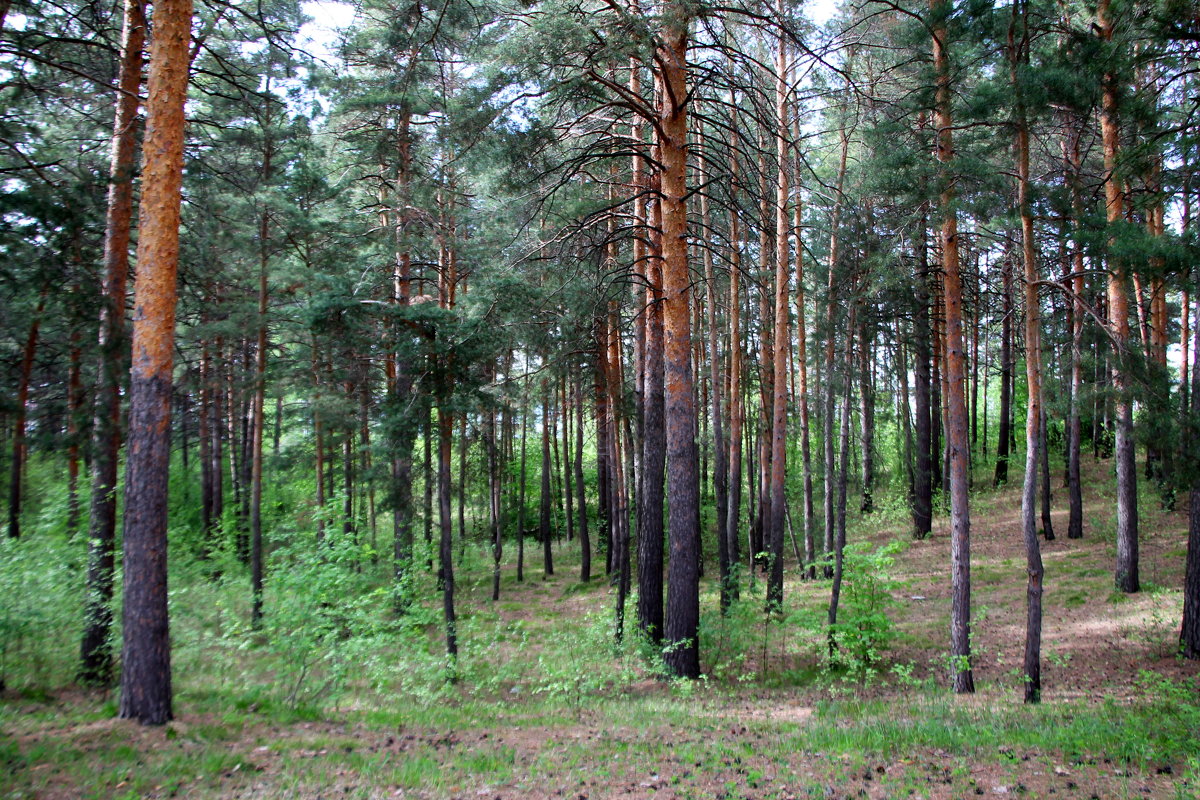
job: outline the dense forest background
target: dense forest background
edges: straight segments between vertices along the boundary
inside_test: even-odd
[[[794,2],[389,2],[26,2],[0,0],[0,466],[7,480],[0,559],[0,685],[15,702],[69,687],[103,712],[158,725],[178,716],[177,687],[193,704],[314,711],[402,702],[413,708],[531,690],[574,710],[647,677],[717,686],[965,694],[1005,672],[1027,704],[1072,690],[1044,679],[1043,588],[1059,584],[1048,622],[1086,605],[1099,632],[1132,595],[1153,594],[1154,656],[1137,650],[1124,676],[1177,710],[1185,739],[1195,735],[1194,663],[1200,655],[1200,376],[1195,214],[1200,16],[1191,2],[846,2],[818,25]],[[1003,624],[972,605],[972,533],[989,599],[1005,591]],[[1001,630],[1013,649],[1005,669],[977,642]],[[1090,559],[1082,576],[1060,568],[1075,557]]]

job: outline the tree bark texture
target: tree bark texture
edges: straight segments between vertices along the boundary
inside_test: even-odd
[[[777,134],[776,138],[777,172],[775,209],[775,237],[776,253],[773,355],[774,380],[771,435],[770,512],[770,571],[767,587],[766,605],[768,612],[782,612],[783,594],[784,529],[786,518],[785,472],[786,468],[786,429],[788,394],[787,367],[790,347],[789,318],[789,183],[787,169],[787,127],[789,69],[784,41],[781,37],[777,43],[776,73],[776,100]],[[783,0],[779,1],[777,10],[783,14]]]
[[[83,684],[106,685],[112,681],[112,646],[111,637],[116,529],[116,488],[121,442],[120,419],[120,391],[125,353],[125,313],[133,200],[133,179],[136,168],[138,95],[142,79],[146,30],[143,0],[125,0],[115,117],[111,145],[104,253],[104,271],[99,330],[99,358],[93,428],[92,475],[86,588],[79,679]],[[208,407],[202,404],[202,429],[205,425]],[[212,497],[206,497],[205,510],[211,515]],[[206,538],[212,522],[208,519],[204,524]]]
[[[1126,293],[1127,274],[1125,265],[1117,258],[1109,258],[1107,296],[1109,324],[1115,350],[1111,373],[1114,393],[1115,451],[1117,482],[1117,514],[1115,584],[1119,591],[1130,593],[1139,591],[1136,445],[1133,435],[1132,403],[1128,394],[1129,386],[1126,374],[1130,340],[1128,299]],[[1102,77],[1100,118],[1106,176],[1104,182],[1106,213],[1110,227],[1121,221],[1125,200],[1121,179],[1116,172],[1119,157],[1118,76],[1108,68]],[[1097,7],[1095,29],[1102,40],[1111,40],[1114,31],[1108,0],[1100,0]],[[1110,248],[1116,242],[1110,239]]]
[[[1017,1],[1013,7],[1008,43],[1010,53],[1011,81],[1015,99],[1018,208],[1021,223],[1025,294],[1024,337],[1028,393],[1026,427],[1026,460],[1022,492],[1022,526],[1026,557],[1027,587],[1027,618],[1024,657],[1024,699],[1026,703],[1039,703],[1041,698],[1041,645],[1043,581],[1044,571],[1039,544],[1036,513],[1040,448],[1046,447],[1043,435],[1044,413],[1042,405],[1041,320],[1038,290],[1038,272],[1032,208],[1029,193],[1030,153],[1029,133],[1019,75],[1020,66],[1025,58],[1029,44],[1025,4]],[[1021,24],[1021,35],[1017,34],[1018,18]]]
[[[1185,574],[1182,620],[1179,642],[1180,653],[1187,659],[1200,659],[1200,477],[1195,477],[1192,482],[1190,494],[1189,529]],[[1191,413],[1194,419],[1200,416],[1200,362],[1191,366]],[[1200,325],[1195,325],[1192,352],[1200,357]],[[1197,459],[1195,438],[1193,434],[1188,437],[1191,444],[1190,453],[1195,469]],[[1200,293],[1195,300],[1195,318],[1200,322]]]
[[[742,467],[744,408],[742,398],[741,292],[740,288],[741,256],[740,246],[741,230],[738,215],[732,213],[729,217],[730,261],[729,314],[729,423],[728,456],[729,486],[727,519],[726,526],[728,555],[730,564],[729,589],[730,601],[739,597],[739,557],[742,483]],[[730,157],[731,187],[737,186],[738,161],[736,151]]]
[[[551,517],[551,491],[550,422],[548,389],[543,385],[542,418],[542,450],[539,519],[539,531],[542,542],[544,575],[548,577],[554,574],[553,563],[552,538],[553,532]]]
[[[687,23],[681,8],[677,18],[671,17],[660,34],[657,59],[661,65],[663,90],[660,102],[659,127],[662,173],[662,244],[663,254],[665,405],[670,560],[669,566],[664,660],[669,671],[678,677],[697,678],[700,673],[698,640],[699,622],[699,557],[697,536],[699,509],[698,462],[694,426],[696,414],[691,360],[690,285],[687,245]]]
[[[666,441],[664,395],[664,329],[662,284],[663,264],[656,252],[647,265],[644,314],[647,320],[644,353],[644,410],[640,489],[637,516],[638,597],[637,618],[639,630],[656,643],[661,643],[664,629],[663,604],[664,531],[663,525],[664,489],[666,466]],[[617,331],[610,331],[611,336],[617,336]]]
[[[438,500],[440,537],[439,542],[439,558],[447,655],[452,662],[456,661],[458,652],[453,555],[453,524],[451,500],[452,489],[451,466],[452,458],[453,416],[444,409],[438,409]]]
[[[584,406],[581,380],[576,386],[575,399],[577,416],[575,429],[574,474],[577,490],[578,527],[581,555],[581,564],[580,581],[586,583],[591,579],[591,543],[589,534],[583,465],[584,421]]]
[[[1083,513],[1080,471],[1081,438],[1080,399],[1083,383],[1082,339],[1084,318],[1083,295],[1084,290],[1083,223],[1083,211],[1080,182],[1081,166],[1078,128],[1071,131],[1069,145],[1065,140],[1063,146],[1069,163],[1071,204],[1075,240],[1072,244],[1072,259],[1071,284],[1073,296],[1070,300],[1073,309],[1071,349],[1071,364],[1067,465],[1069,502],[1068,539],[1083,538]]]
[[[945,20],[950,11],[949,0],[931,0],[931,25],[936,83],[936,101],[937,156],[940,166],[940,208],[942,216],[941,236],[946,340],[947,424],[951,506],[951,560],[952,582],[951,645],[953,688],[958,693],[974,692],[971,664],[970,619],[970,571],[969,460],[968,419],[964,392],[965,372],[962,321],[962,288],[958,249],[957,216],[954,206],[955,194],[951,171],[954,161],[952,130],[951,87],[947,45],[947,26]]]
[[[932,455],[934,418],[932,404],[931,344],[930,317],[930,275],[926,234],[927,226],[925,214],[914,242],[917,265],[915,278],[914,341],[914,363],[915,449],[914,492],[912,506],[914,539],[925,539],[932,531],[932,500],[933,472]]]
[[[137,263],[130,391],[130,433],[125,486],[123,643],[120,716],[148,724],[163,724],[172,717],[170,650],[167,602],[167,511],[170,404],[172,378],[184,132],[184,107],[187,93],[192,0],[162,0],[156,5],[154,35],[151,47]]]

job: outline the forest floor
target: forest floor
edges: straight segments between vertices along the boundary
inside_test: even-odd
[[[956,698],[946,687],[949,604],[947,520],[940,517],[930,539],[909,543],[903,513],[885,511],[854,522],[850,538],[878,545],[900,540],[892,565],[870,560],[858,586],[882,585],[895,634],[890,647],[868,670],[834,670],[824,663],[819,623],[830,584],[789,575],[786,620],[768,623],[761,616],[761,586],[746,591],[728,620],[718,620],[711,586],[706,593],[705,681],[666,682],[626,647],[621,669],[599,676],[569,654],[586,649],[595,618],[610,618],[614,595],[604,579],[580,586],[572,547],[556,548],[558,572],[543,577],[538,546],[529,543],[523,584],[506,568],[500,603],[490,602],[490,567],[461,575],[462,636],[484,641],[473,654],[479,669],[429,695],[404,690],[345,693],[336,703],[305,707],[267,702],[239,690],[233,676],[192,676],[176,665],[176,719],[165,727],[147,728],[113,718],[113,694],[72,689],[7,691],[0,702],[0,797],[427,798],[973,798],[1194,798],[1200,795],[1200,697],[1197,665],[1174,658],[1187,534],[1184,509],[1163,512],[1151,491],[1143,491],[1141,537],[1142,593],[1128,597],[1112,591],[1114,504],[1109,463],[1089,464],[1083,540],[1066,540],[1066,492],[1055,487],[1055,540],[1041,542],[1046,568],[1043,703],[1023,706],[1020,671],[1025,619],[1024,551],[1019,526],[1019,484],[972,495],[975,695]],[[436,650],[437,625],[427,631]]]

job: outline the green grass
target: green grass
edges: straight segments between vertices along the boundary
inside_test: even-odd
[[[1149,771],[1168,763],[1182,770],[1195,755],[1195,732],[1200,729],[1200,709],[1193,685],[1146,677],[1134,702],[1071,703],[1035,706],[964,703],[940,691],[910,690],[901,708],[893,698],[865,699],[853,697],[819,700],[803,721],[747,718],[741,713],[747,699],[715,687],[701,689],[686,706],[663,692],[645,696],[596,696],[589,701],[587,729],[558,703],[537,697],[519,705],[491,701],[430,708],[415,716],[393,710],[346,714],[324,722],[316,735],[303,724],[266,712],[230,722],[182,723],[177,734],[151,749],[128,741],[122,728],[113,728],[79,746],[49,738],[20,747],[11,734],[0,740],[0,763],[19,779],[16,796],[39,791],[33,765],[48,765],[56,780],[87,788],[84,797],[140,796],[177,791],[201,797],[233,794],[248,783],[270,780],[280,796],[301,796],[320,787],[343,787],[345,796],[370,796],[370,788],[391,786],[434,793],[452,793],[479,786],[569,787],[609,779],[620,782],[660,775],[680,793],[708,796],[693,784],[698,774],[765,790],[778,769],[800,774],[796,761],[818,763],[822,777],[811,785],[844,782],[914,753],[937,752],[954,786],[968,779],[967,765],[1017,763],[1027,758],[1079,768],[1116,765]],[[522,730],[546,737],[531,755],[495,734]],[[749,702],[763,711],[788,703],[789,694],[775,692]],[[84,718],[70,706],[58,708],[58,725]],[[915,776],[879,777],[897,790],[917,780]]]

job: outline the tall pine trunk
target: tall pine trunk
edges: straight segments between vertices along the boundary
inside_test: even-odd
[[[718,344],[715,274],[712,248],[704,247],[703,252],[705,279],[705,300],[708,340],[711,427],[713,435],[713,484],[715,497],[716,527],[720,589],[720,607],[723,614],[732,603],[728,524],[728,458],[722,420],[722,381]],[[704,231],[712,231],[712,222],[707,192],[700,194],[701,222]],[[703,136],[701,135],[698,177],[701,185],[707,185],[707,153]]]
[[[788,390],[787,379],[788,353],[790,349],[789,316],[789,185],[787,167],[788,96],[790,74],[784,41],[781,36],[777,43],[776,74],[776,103],[777,133],[776,140],[777,172],[775,208],[775,237],[776,253],[773,355],[773,398],[771,434],[770,515],[770,548],[771,560],[766,602],[768,612],[782,612],[783,592],[784,529],[786,517],[785,473],[786,465],[786,429]],[[784,13],[784,0],[779,0],[777,11],[782,17]]]
[[[999,486],[1007,482],[1010,455],[1013,383],[1014,374],[1012,352],[1012,321],[1014,313],[1012,272],[1013,268],[1011,255],[1006,247],[1002,263],[1002,318],[1000,360],[1000,409],[999,430],[993,486]]]
[[[525,536],[524,532],[526,500],[526,475],[527,441],[528,419],[529,414],[527,405],[523,405],[521,414],[522,418],[518,488],[517,531],[518,557],[517,562],[517,582],[524,582],[524,546]]]
[[[796,293],[798,382],[796,395],[799,407],[804,511],[803,529],[805,552],[804,556],[808,578],[816,578],[816,549],[814,537],[814,508],[812,462],[810,434],[810,411],[808,397],[808,363],[805,290],[804,249],[801,234],[803,229],[801,193],[798,184],[793,211],[793,224],[796,240],[795,258],[796,268]],[[802,165],[798,146],[794,161],[796,181],[799,185]],[[796,119],[794,130],[795,141],[800,142],[800,119]]]
[[[591,577],[591,544],[588,527],[587,508],[583,467],[584,417],[584,406],[581,378],[575,385],[576,424],[575,428],[574,473],[577,490],[578,527],[581,555],[581,564],[580,581],[587,583]]]
[[[970,656],[970,524],[968,499],[969,461],[968,420],[964,396],[965,373],[962,322],[962,288],[958,250],[957,218],[954,183],[951,168],[954,163],[952,129],[951,90],[946,17],[950,12],[949,0],[931,0],[931,25],[936,82],[935,119],[940,190],[939,205],[942,218],[941,240],[945,318],[947,405],[946,422],[948,445],[951,509],[951,570],[952,574],[951,651],[954,690],[959,693],[974,692]]]
[[[659,104],[658,132],[662,167],[662,229],[664,314],[665,416],[668,484],[669,541],[670,547],[664,660],[668,670],[678,677],[699,678],[699,551],[696,533],[699,522],[699,494],[695,432],[696,416],[691,359],[690,286],[687,245],[687,43],[688,37],[686,12],[680,7],[677,14],[668,14],[657,45],[663,88]]]
[[[726,530],[730,571],[728,587],[730,600],[736,600],[739,595],[739,558],[742,482],[743,427],[744,419],[742,396],[742,352],[740,279],[741,265],[740,239],[741,232],[738,214],[729,214],[730,264],[729,313],[730,338],[729,343],[729,454],[728,459],[729,485]],[[736,191],[738,166],[736,150],[730,156],[731,190]]]
[[[824,492],[824,555],[828,558],[835,552],[835,513],[836,476],[834,431],[836,387],[834,379],[836,343],[837,303],[837,270],[840,253],[840,223],[850,135],[844,120],[840,134],[841,146],[833,208],[830,220],[831,227],[828,266],[825,359],[825,398],[823,423],[825,483]],[[828,578],[834,578],[834,565],[827,561],[824,568],[824,575]]]
[[[874,348],[871,321],[864,313],[859,323],[858,377],[859,389],[861,460],[860,469],[862,497],[860,507],[862,514],[868,514],[874,512],[875,454],[875,423],[874,418],[876,402],[874,384]]]
[[[644,349],[644,411],[641,468],[641,484],[637,510],[638,588],[637,619],[639,629],[655,643],[661,642],[664,628],[663,603],[664,530],[663,526],[664,486],[666,467],[666,449],[664,367],[663,266],[660,246],[651,248],[651,257],[646,269],[645,313],[647,330]],[[652,221],[661,216],[661,203],[652,203]],[[618,396],[610,391],[609,404],[616,403]],[[617,337],[618,331],[610,328],[609,337]],[[616,435],[615,425],[611,430]]]
[[[1133,435],[1132,405],[1127,376],[1130,337],[1128,300],[1126,294],[1126,268],[1119,258],[1109,256],[1107,294],[1110,331],[1115,350],[1111,372],[1116,433],[1115,452],[1117,483],[1117,556],[1115,568],[1115,585],[1119,591],[1130,593],[1139,591],[1136,445]],[[1106,176],[1104,182],[1106,213],[1110,227],[1116,226],[1122,218],[1125,200],[1121,180],[1116,173],[1119,158],[1118,87],[1116,73],[1104,72],[1101,89],[1102,97],[1100,118]],[[1112,39],[1113,24],[1109,17],[1109,0],[1100,0],[1097,7],[1095,28],[1098,36],[1107,41]],[[1115,237],[1109,240],[1110,252],[1115,246]]]
[[[1180,653],[1187,659],[1200,659],[1200,472],[1195,472],[1190,491],[1189,530],[1185,575],[1182,621],[1179,642]],[[1200,417],[1200,361],[1192,365],[1190,410],[1193,418]],[[1197,465],[1197,451],[1194,436],[1188,434],[1187,439],[1191,445],[1189,449],[1193,470]],[[1200,357],[1200,324],[1194,326],[1193,354]],[[1195,301],[1195,318],[1200,322],[1200,292]]]
[[[458,651],[453,554],[453,524],[451,500],[452,490],[451,468],[452,462],[453,417],[445,408],[438,406],[438,501],[440,538],[439,543],[439,561],[447,655],[453,664],[456,660]]]
[[[156,4],[154,34],[151,48],[137,263],[130,396],[130,434],[125,486],[123,641],[120,716],[148,724],[164,724],[172,717],[172,700],[167,598],[167,509],[170,405],[173,359],[184,131],[192,10],[191,0],[161,0]]]
[[[1082,232],[1081,163],[1078,128],[1073,125],[1069,143],[1064,139],[1063,147],[1070,169],[1071,210],[1075,237],[1072,247],[1071,287],[1073,295],[1070,301],[1072,308],[1070,399],[1069,403],[1067,467],[1069,503],[1068,539],[1083,538],[1083,514],[1080,469],[1081,440],[1080,397],[1083,385],[1082,339],[1084,315],[1083,298],[1084,286],[1084,266]]]
[[[1037,258],[1029,184],[1030,160],[1029,132],[1019,74],[1022,63],[1026,63],[1029,43],[1027,9],[1022,1],[1013,4],[1013,17],[1008,34],[1011,80],[1015,103],[1016,143],[1018,191],[1017,204],[1021,223],[1025,294],[1024,337],[1028,393],[1026,427],[1026,459],[1022,495],[1022,522],[1027,574],[1027,614],[1024,656],[1024,699],[1026,703],[1039,703],[1041,698],[1041,671],[1040,660],[1042,619],[1043,567],[1038,536],[1036,513],[1039,460],[1039,449],[1046,446],[1042,435],[1044,416],[1042,404],[1041,331]],[[1019,17],[1021,26],[1020,38],[1016,32]]]
[[[934,417],[932,398],[933,380],[931,369],[932,354],[930,316],[930,288],[932,283],[928,258],[926,210],[923,206],[920,227],[915,237],[914,246],[916,261],[914,322],[913,320],[915,434],[914,489],[912,507],[914,539],[924,540],[932,531],[933,466],[932,451],[934,445],[933,428],[937,422]]]
[[[543,570],[546,577],[553,575],[552,528],[551,511],[552,505],[551,488],[550,426],[549,391],[544,382],[542,388],[542,425],[541,472],[539,518],[539,530],[543,548]]]
[[[92,475],[86,588],[79,679],[83,684],[106,685],[112,680],[112,647],[111,638],[116,516],[116,488],[121,442],[120,417],[120,391],[125,353],[124,325],[133,203],[133,181],[136,165],[138,96],[142,77],[146,28],[143,0],[125,0],[117,99],[111,147],[104,252],[104,271],[99,331],[99,364],[93,427]]]

